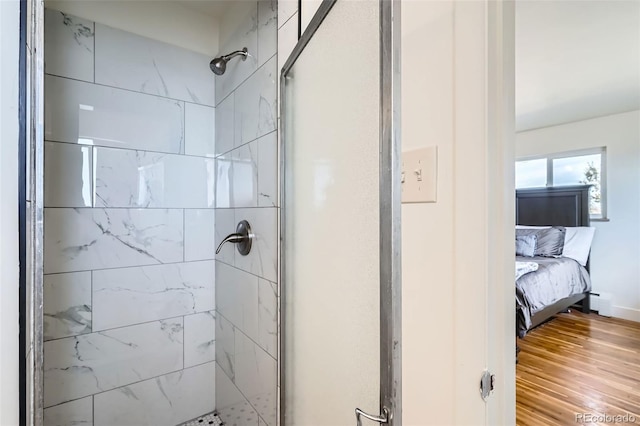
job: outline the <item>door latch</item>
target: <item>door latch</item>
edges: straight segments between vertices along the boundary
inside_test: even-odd
[[[485,402],[489,396],[494,389],[495,381],[495,375],[491,374],[488,370],[485,370],[482,375],[480,382],[480,394]]]

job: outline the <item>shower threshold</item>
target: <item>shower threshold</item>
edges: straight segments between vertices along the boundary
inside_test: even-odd
[[[203,415],[178,425],[176,426],[224,426],[224,424],[218,415],[216,411]]]

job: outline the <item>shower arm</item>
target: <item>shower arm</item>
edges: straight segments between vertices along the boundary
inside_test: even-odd
[[[227,55],[223,55],[222,58],[226,61],[228,61],[234,57],[239,55],[243,56],[242,59],[243,61],[247,59],[248,53],[247,49],[246,48],[244,49],[235,51]]]

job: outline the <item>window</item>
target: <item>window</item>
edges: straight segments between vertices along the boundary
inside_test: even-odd
[[[592,219],[606,219],[605,176],[606,152],[604,147],[595,149],[554,154],[540,157],[524,159],[516,161],[515,175],[516,179],[516,188],[531,188],[535,187],[591,184],[590,199],[590,214]]]

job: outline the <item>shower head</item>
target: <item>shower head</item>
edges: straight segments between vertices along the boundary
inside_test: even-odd
[[[227,55],[224,55],[214,59],[210,63],[210,69],[217,75],[222,75],[226,70],[226,65],[229,60],[236,56],[242,56],[242,60],[245,61],[248,55],[248,50],[246,47],[241,50],[235,51]]]

